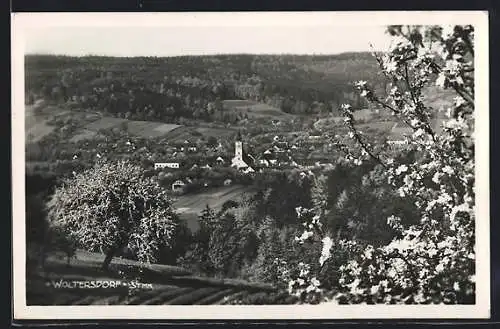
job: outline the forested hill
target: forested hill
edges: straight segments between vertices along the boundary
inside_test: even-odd
[[[369,53],[346,53],[336,55],[233,55],[160,57],[108,57],[94,56],[76,57],[45,55],[26,55],[25,70],[27,102],[39,97],[56,101],[76,101],[83,107],[121,117],[139,120],[155,120],[169,122],[179,118],[211,120],[236,121],[230,113],[222,114],[222,100],[243,99],[262,102],[291,114],[305,114],[335,111],[341,103],[347,102],[360,107],[364,105],[352,88],[352,81],[367,80],[378,89],[385,90],[386,82],[377,69],[375,58]]]

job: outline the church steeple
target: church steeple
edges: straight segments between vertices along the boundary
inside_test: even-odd
[[[235,143],[235,152],[234,156],[232,160],[232,167],[236,167],[238,169],[243,169],[251,171],[253,171],[253,169],[248,165],[251,163],[246,154],[244,154],[243,149],[243,143],[241,133],[239,130],[236,135],[234,145]]]
[[[242,139],[240,131],[238,131],[235,141],[235,160],[236,158],[238,159],[242,161],[243,161],[243,154],[242,143]]]
[[[241,132],[238,130],[235,141],[240,141],[241,143],[242,139]]]

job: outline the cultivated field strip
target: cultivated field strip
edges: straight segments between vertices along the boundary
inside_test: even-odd
[[[156,264],[143,265],[133,260],[117,258],[113,260],[109,271],[103,272],[100,268],[103,255],[78,250],[77,258],[68,265],[63,259],[56,257],[49,257],[43,271],[36,274],[29,274],[27,278],[27,305],[185,305],[244,304],[249,302],[260,304],[289,304],[297,302],[286,293],[277,289],[273,285],[256,282],[250,282],[238,279],[222,279],[198,276],[181,267]],[[99,281],[120,282],[120,285],[87,289],[58,286],[54,283],[63,281],[69,283],[74,282]],[[118,274],[123,271],[129,271],[130,279],[123,278]],[[131,282],[139,282],[145,285],[139,288]],[[140,279],[134,279],[133,273],[140,273]]]
[[[130,120],[121,118],[109,117],[101,117],[101,118],[87,124],[71,139],[74,141],[91,138],[98,132],[103,129],[106,130],[116,128],[121,128],[124,124],[129,133],[142,137],[159,137],[164,136],[176,129],[182,127],[181,125],[149,121],[144,121]]]
[[[27,296],[28,305],[199,305],[244,304],[240,300],[244,298],[254,301],[258,304],[290,304],[296,301],[285,293],[281,292],[266,290],[264,291],[257,289],[244,286],[233,286],[229,287],[222,284],[214,285],[200,285],[200,281],[193,286],[187,286],[187,282],[182,285],[177,286],[173,285],[155,285],[152,290],[144,290],[131,293],[123,289],[98,289],[100,290],[62,289],[57,290],[47,288],[44,292],[39,289],[36,292],[29,289]]]
[[[277,108],[264,103],[248,100],[223,100],[223,108],[230,111],[246,113],[250,116],[255,117],[277,117],[275,118],[291,116],[289,114],[284,112]]]

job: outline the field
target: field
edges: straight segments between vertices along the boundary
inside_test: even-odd
[[[197,230],[199,226],[198,223],[198,216],[208,204],[212,209],[220,209],[224,203],[230,200],[237,201],[243,194],[253,192],[249,187],[243,186],[236,185],[228,187],[223,187],[211,189],[200,193],[194,194],[182,195],[175,201],[174,205],[182,219],[186,220],[188,227],[193,231]]]
[[[227,138],[232,136],[236,133],[234,129],[230,128],[222,128],[200,127],[191,127],[183,126],[178,128],[171,131],[165,135],[170,141],[175,142],[182,142],[186,140],[190,141],[194,141],[203,136],[203,137],[207,138],[211,136],[221,139]]]
[[[137,135],[143,137],[157,137],[162,136],[177,128],[181,127],[180,125],[172,124],[168,124],[157,122],[127,120],[127,119],[108,117],[104,117],[85,126],[85,129],[93,131],[98,131],[101,129],[107,129],[118,128],[123,125],[125,125],[128,131],[132,134]]]
[[[97,135],[97,132],[95,131],[90,130],[86,129],[81,129],[80,131],[69,140],[72,142],[77,142],[79,141],[91,139]]]
[[[404,133],[408,131],[406,129],[397,129],[393,130],[394,126],[395,126],[396,122],[392,121],[374,121],[374,122],[358,124],[355,126],[361,131],[374,130],[388,134],[395,133]],[[407,128],[403,126],[401,126],[403,125],[398,125],[398,128],[400,127]]]
[[[219,138],[225,138],[233,136],[236,132],[234,129],[228,128],[217,128],[203,127],[199,127],[195,129],[197,130],[196,131],[200,133],[204,136],[209,137],[211,136]]]
[[[163,136],[176,129],[183,126],[172,124],[168,124],[157,122],[126,120],[128,119],[109,117],[103,117],[85,125],[72,139],[72,141],[76,141],[93,137],[98,131],[103,129],[107,130],[109,129],[125,127],[131,134],[143,137],[158,137]]]
[[[25,134],[27,142],[37,142],[45,136],[49,134],[54,130],[53,126],[47,124],[47,121],[51,115],[59,114],[60,115],[67,112],[55,107],[46,107],[43,101],[37,101],[34,105],[25,105]]]
[[[440,88],[432,86],[433,87],[428,87],[424,90],[423,95],[424,101],[426,105],[435,109],[436,110],[442,109],[448,107],[453,103],[453,98],[458,95],[453,91],[448,89],[444,90]]]
[[[173,141],[180,141],[197,139],[203,136],[206,138],[211,136],[224,139],[230,137],[235,134],[235,130],[230,127],[212,127],[208,126],[190,127],[181,125],[158,122],[130,120],[122,118],[110,117],[105,117],[98,113],[91,112],[73,111],[58,107],[48,105],[43,101],[39,101],[32,105],[27,105],[25,112],[26,139],[30,142],[37,142],[56,128],[46,122],[57,117],[63,120],[70,119],[79,127],[70,140],[75,142],[92,138],[96,136],[100,130],[121,129],[127,129],[131,134],[146,138],[151,137],[151,138],[164,136]],[[280,116],[282,117],[290,115],[268,105],[251,101],[233,100],[223,102],[231,109],[241,111],[249,110],[249,115],[258,118],[264,118]]]
[[[284,112],[279,109],[266,104],[248,100],[223,100],[223,108],[226,110],[247,113],[250,118],[259,118],[268,117],[283,118],[291,115]]]
[[[248,298],[270,304],[290,304],[296,300],[284,292],[280,292],[270,285],[230,279],[217,279],[197,276],[181,267],[164,265],[143,265],[136,261],[117,258],[113,260],[108,271],[101,270],[100,265],[104,258],[102,254],[91,253],[83,251],[77,251],[76,258],[71,260],[69,266],[62,256],[52,256],[47,260],[44,270],[35,274],[28,270],[26,295],[27,305],[187,305],[230,304],[241,298]],[[94,288],[69,288],[57,287],[58,282],[82,281],[107,282],[114,282],[114,286]],[[119,274],[121,270],[130,273],[139,273],[139,269],[143,269],[139,278],[125,278]],[[141,282],[140,288],[137,282]]]
[[[200,137],[202,135],[206,137],[214,136],[220,138],[228,137],[234,134],[234,130],[227,128],[195,127],[188,127],[180,125],[149,121],[137,121],[111,117],[103,117],[85,125],[71,140],[76,141],[93,137],[102,129],[126,128],[131,134],[146,138],[151,137],[151,138],[164,136],[173,141],[182,141]]]

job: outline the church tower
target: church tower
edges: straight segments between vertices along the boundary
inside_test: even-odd
[[[231,166],[236,168],[239,169],[253,170],[245,160],[246,154],[245,156],[243,152],[242,139],[240,132],[238,132],[238,133],[235,140],[235,152],[234,157],[233,157]]]
[[[243,161],[243,155],[242,138],[240,132],[238,131],[235,142],[235,154],[234,158],[240,160],[238,161]]]

